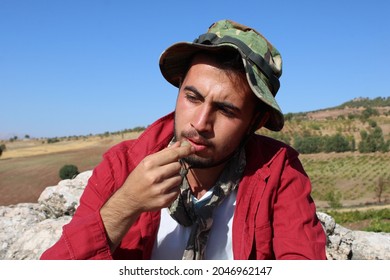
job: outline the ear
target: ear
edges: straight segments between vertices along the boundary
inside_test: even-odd
[[[269,112],[264,112],[266,113],[261,112],[257,112],[254,116],[249,127],[247,134],[248,135],[253,133],[265,125],[266,122],[268,121],[270,114]]]
[[[257,130],[264,126],[268,120],[270,116],[270,113],[268,112],[266,112],[261,119],[258,124],[256,130]]]

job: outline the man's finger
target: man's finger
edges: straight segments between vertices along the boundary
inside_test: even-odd
[[[181,146],[172,146],[159,152],[159,153],[155,154],[158,159],[160,163],[160,165],[164,165],[177,161],[182,158],[186,157],[194,153],[195,153],[195,149],[187,142],[189,144],[182,144],[181,142]],[[177,145],[179,144],[174,143]]]

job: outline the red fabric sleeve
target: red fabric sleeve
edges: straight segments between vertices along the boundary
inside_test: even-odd
[[[233,250],[235,259],[326,259],[326,235],[317,217],[314,203],[311,197],[311,183],[298,158],[298,153],[290,147],[273,139],[262,136],[255,136],[248,143],[247,166],[238,190],[235,214],[233,224]]]
[[[77,209],[75,214],[70,223],[64,226],[62,235],[56,243],[42,254],[41,259],[112,259],[112,257],[108,243],[103,223],[100,214],[100,209],[105,202],[111,195],[124,181],[127,175],[127,165],[122,162],[126,159],[116,158],[119,153],[109,152],[105,154],[103,160],[94,170],[80,199],[80,204]],[[112,170],[123,171],[115,173],[120,176],[114,178]]]

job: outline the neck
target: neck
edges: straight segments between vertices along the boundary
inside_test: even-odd
[[[220,165],[205,169],[190,169],[187,175],[187,179],[193,195],[198,199],[199,199],[209,190],[214,186],[224,168],[226,163],[219,164]]]

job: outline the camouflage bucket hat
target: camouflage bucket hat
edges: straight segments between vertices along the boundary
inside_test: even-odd
[[[256,96],[268,106],[270,114],[270,118],[265,125],[266,128],[275,131],[281,130],[284,124],[284,118],[281,110],[276,102],[275,97],[280,85],[279,81],[282,71],[282,61],[280,53],[269,43],[267,39],[254,29],[229,20],[222,20],[213,24],[209,29],[207,33],[200,36],[192,42],[182,42],[174,44],[163,52],[160,58],[160,68],[164,78],[174,86],[179,87],[180,82],[186,73],[190,61],[194,54],[202,50],[217,51],[227,47],[236,49],[241,55],[246,73],[247,80],[251,89]]]

